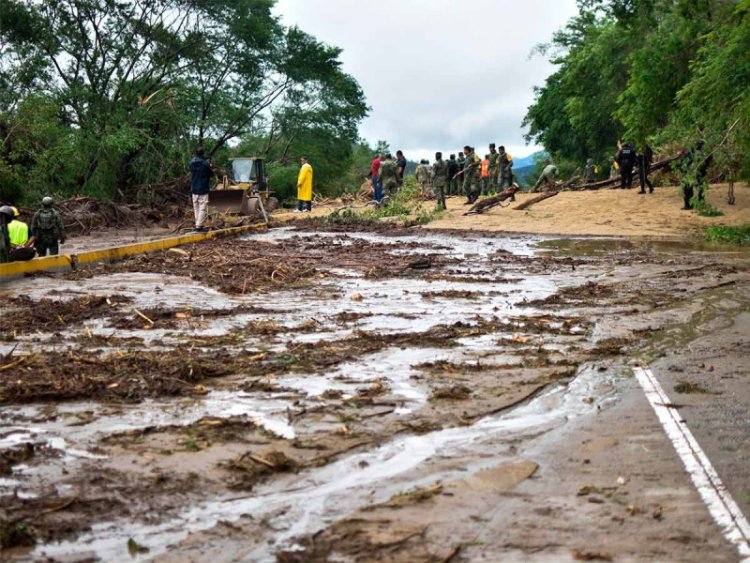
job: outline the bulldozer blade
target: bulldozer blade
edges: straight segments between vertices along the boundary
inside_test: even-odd
[[[225,190],[213,190],[209,192],[209,207],[217,212],[224,213],[237,214],[246,215],[250,213],[247,194],[246,190],[236,190],[229,189]]]

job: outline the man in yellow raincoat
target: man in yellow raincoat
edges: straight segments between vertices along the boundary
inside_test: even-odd
[[[300,213],[304,211],[310,212],[312,207],[313,181],[313,169],[306,157],[301,157],[301,163],[302,165],[298,176],[297,189],[298,206],[295,212]]]

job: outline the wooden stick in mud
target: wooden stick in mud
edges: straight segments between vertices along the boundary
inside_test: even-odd
[[[544,200],[555,196],[559,194],[559,191],[554,191],[552,192],[548,192],[535,197],[513,208],[513,210],[524,210],[533,205]]]
[[[495,196],[489,197],[477,202],[470,210],[463,214],[465,216],[475,214],[481,214],[486,210],[501,204],[503,201],[512,197],[518,192],[520,188],[514,185],[514,186],[506,189]]]
[[[133,308],[133,312],[145,320],[151,325],[153,326],[155,324],[153,320],[152,320],[144,314],[137,309]]]
[[[278,469],[277,468],[276,465],[267,460],[266,459],[256,455],[252,454],[247,454],[247,457],[253,461],[260,464],[264,465],[274,470]]]

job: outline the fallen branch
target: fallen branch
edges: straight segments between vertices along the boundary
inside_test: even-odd
[[[486,198],[478,202],[463,215],[465,216],[473,214],[481,214],[486,210],[501,204],[505,200],[513,197],[518,192],[520,188],[516,186],[507,189],[494,196]]]
[[[621,183],[621,176],[616,176],[616,177],[588,184],[578,186],[574,185],[569,186],[571,190],[596,190]],[[649,174],[655,172],[667,166],[678,159],[682,158],[682,154],[678,154],[673,156],[652,164],[649,170]],[[639,169],[636,165],[633,172],[634,179],[637,179],[639,174]]]
[[[264,458],[253,454],[246,454],[241,457],[247,457],[255,462],[266,466],[273,470],[277,470],[277,466]]]
[[[36,516],[42,516],[47,515],[64,510],[69,507],[73,504],[78,501],[78,497],[76,496],[59,505],[42,511]]]
[[[24,362],[26,358],[20,358],[20,359],[13,362],[4,366],[0,367],[0,372],[8,370],[19,365]]]
[[[134,308],[133,311],[135,313],[139,316],[145,320],[151,325],[153,326],[155,324],[153,320],[152,320],[144,314],[137,309]]]
[[[555,196],[559,194],[559,190],[542,194],[527,201],[513,208],[513,210],[524,210],[533,205],[544,200]]]

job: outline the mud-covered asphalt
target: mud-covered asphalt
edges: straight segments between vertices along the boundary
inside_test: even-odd
[[[80,558],[186,560],[374,561],[567,560],[731,560],[738,557],[706,510],[632,375],[633,364],[650,365],[706,450],[741,508],[750,509],[746,337],[750,291],[747,254],[677,244],[446,232],[361,232],[347,226],[327,231],[282,229],[240,240],[212,242],[131,259],[72,274],[41,275],[5,284],[0,312],[0,540],[3,556],[20,560]]]

